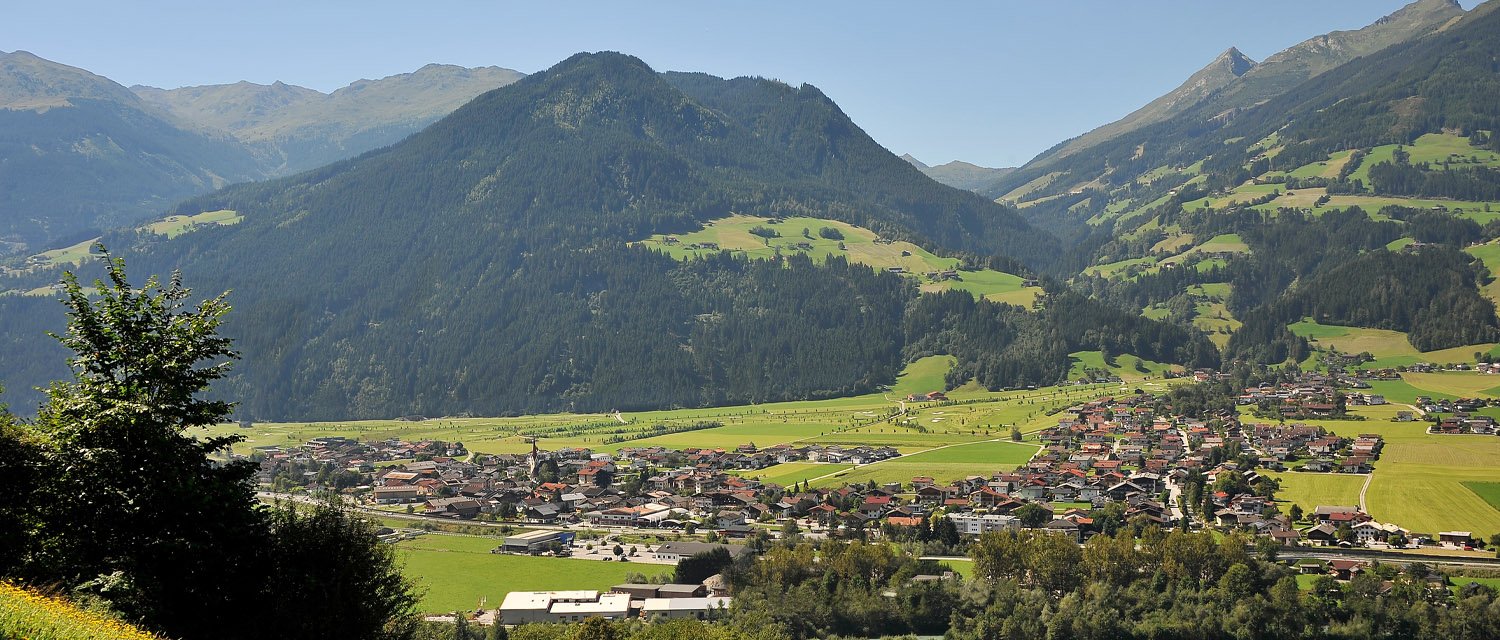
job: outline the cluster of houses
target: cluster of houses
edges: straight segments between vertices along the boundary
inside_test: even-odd
[[[1256,424],[1241,430],[1245,443],[1258,453],[1260,466],[1274,470],[1284,470],[1291,461],[1296,471],[1309,472],[1368,473],[1384,446],[1383,438],[1377,434],[1361,434],[1354,438],[1342,437],[1328,432],[1321,427],[1295,424]]]
[[[726,538],[750,536],[756,523],[796,518],[831,527],[918,526],[941,511],[965,535],[1024,526],[1016,511],[1028,504],[1038,504],[1054,517],[1034,525],[1082,540],[1096,532],[1091,510],[1110,503],[1124,504],[1124,517],[1170,526],[1185,516],[1172,506],[1172,487],[1194,472],[1211,476],[1237,470],[1253,481],[1255,472],[1230,461],[1209,462],[1213,449],[1233,443],[1256,453],[1267,467],[1295,456],[1348,454],[1340,468],[1361,468],[1379,452],[1379,438],[1347,440],[1308,426],[1257,425],[1244,430],[1234,421],[1217,431],[1200,421],[1155,415],[1156,396],[1141,394],[1082,403],[1061,415],[1058,424],[1037,434],[1044,447],[1026,464],[1013,470],[939,483],[924,475],[906,482],[836,488],[776,487],[736,473],[799,460],[867,464],[900,455],[893,448],[787,445],[759,448],[749,443],[731,449],[626,447],[613,454],[578,448],[460,459],[461,446],[445,443],[388,441],[368,444],[342,438],[318,438],[301,447],[265,451],[267,468],[292,460],[315,460],[360,474],[360,485],[347,490],[376,505],[407,505],[410,512],[449,519],[503,518],[532,523],[585,523],[593,526],[712,530]],[[1242,528],[1293,542],[1300,538],[1264,498],[1247,495],[1212,495],[1215,524]],[[508,539],[502,550],[532,554],[557,545],[557,536],[543,532],[534,539]],[[398,456],[422,456],[420,461],[395,462]]]
[[[1346,411],[1346,404],[1385,404],[1385,399],[1378,395],[1358,394],[1359,400],[1344,395],[1336,388],[1337,378],[1317,374],[1304,374],[1298,381],[1275,384],[1266,383],[1256,387],[1244,389],[1237,399],[1239,405],[1254,405],[1275,412],[1282,418],[1325,418],[1343,416]]]

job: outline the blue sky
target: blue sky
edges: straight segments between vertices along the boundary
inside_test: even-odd
[[[1172,88],[1231,45],[1257,60],[1321,32],[1361,27],[1403,6],[1404,0],[1053,0],[970,2],[797,1],[509,2],[274,0],[241,3],[48,0],[8,7],[0,27],[0,51],[24,50],[131,84],[171,87],[247,80],[264,83],[278,80],[328,91],[360,79],[407,72],[432,61],[469,66],[495,65],[535,73],[578,51],[617,50],[640,57],[659,70],[703,71],[723,76],[755,75],[817,85],[875,138],[897,154],[909,152],[932,165],[957,158],[987,166],[1016,166],[1056,143],[1122,116]]]

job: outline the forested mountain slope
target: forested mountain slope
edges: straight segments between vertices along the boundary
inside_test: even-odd
[[[236,225],[203,229],[174,238],[123,233],[105,237],[138,271],[162,273],[179,267],[200,291],[230,290],[235,310],[226,329],[246,356],[225,390],[251,417],[307,419],[625,409],[813,398],[861,392],[889,383],[910,354],[906,332],[926,333],[902,320],[918,297],[911,280],[834,256],[819,264],[795,251],[774,260],[748,260],[717,253],[684,262],[627,242],[692,228],[733,213],[773,216],[802,215],[847,222],[952,254],[965,251],[990,262],[1044,264],[1056,252],[1056,241],[1026,224],[1013,210],[934,182],[869,139],[821,91],[755,79],[726,80],[695,74],[658,74],[634,57],[605,53],[580,55],[477,99],[398,145],[289,178],[236,186],[185,202],[177,213],[230,209],[244,217]],[[1013,353],[1047,363],[1024,371],[986,371],[980,382],[993,386],[1054,381],[1067,370],[1067,353],[1056,346],[1085,343],[1083,331],[1057,330],[1057,345],[1028,344]],[[1167,331],[1148,355],[1192,360],[1205,352],[1203,337],[1146,320],[1120,330]],[[47,313],[45,298],[0,297],[0,315]],[[11,358],[38,343],[7,335]],[[36,383],[8,379],[12,391]],[[944,343],[976,351],[955,338]]]

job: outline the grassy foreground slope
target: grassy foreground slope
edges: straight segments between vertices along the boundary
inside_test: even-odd
[[[31,640],[161,640],[160,637],[118,620],[93,611],[83,609],[65,600],[42,595],[31,590],[0,582],[0,638]]]

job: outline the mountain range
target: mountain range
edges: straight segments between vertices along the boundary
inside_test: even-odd
[[[246,356],[223,390],[253,419],[316,419],[660,408],[828,397],[877,390],[911,359],[939,353],[956,357],[948,385],[1047,385],[1068,378],[1076,351],[1123,354],[1190,367],[1307,362],[1306,323],[1401,331],[1417,351],[1487,349],[1500,340],[1495,265],[1480,260],[1500,237],[1500,79],[1500,14],[1492,2],[1465,13],[1450,2],[1422,0],[1366,29],[1320,37],[1256,64],[1232,47],[1188,82],[1075,150],[1061,146],[1018,169],[986,169],[956,162],[934,168],[883,149],[816,86],[653,70],[636,58],[612,52],[579,55],[476,97],[399,142],[299,173],[229,186],[177,203],[171,220],[218,220],[174,233],[146,228],[108,230],[103,241],[142,274],[182,270],[201,291],[231,290],[235,312],[227,329]],[[228,144],[255,171],[287,171],[296,148],[329,149],[378,136],[330,105],[376,88],[326,95],[284,85],[124,91],[79,72],[28,93],[30,103],[5,113],[77,113],[78,104],[124,105],[199,144]],[[35,400],[29,389],[59,375],[60,353],[34,336],[60,326],[60,309],[42,294],[64,265],[42,259],[9,269],[0,284],[0,370],[17,407]],[[770,243],[799,233],[779,221],[792,217],[820,219],[864,229],[879,250],[843,245],[825,256],[807,243]],[[934,284],[986,273],[1039,284],[1044,293],[1026,309]],[[765,220],[735,242],[696,244],[685,261],[652,248],[731,218]],[[956,266],[923,274],[864,262],[871,250],[906,256],[917,250]],[[454,68],[428,67],[389,86],[431,86]],[[420,121],[418,106],[389,99],[381,112]],[[830,225],[818,238],[843,237]]]
[[[516,81],[521,73],[495,67],[474,69],[437,65],[378,80],[362,80],[330,94],[285,84],[259,85],[244,83],[165,90],[142,87],[126,88],[107,78],[20,51],[0,54],[0,236],[0,256],[36,251],[98,235],[105,229],[126,226],[157,215],[182,198],[243,181],[285,175],[391,144],[418,130],[482,92]]]
[[[1331,32],[1311,38],[1256,63],[1232,46],[1178,87],[1119,120],[1062,143],[1029,162],[1026,167],[1046,167],[1054,161],[1109,140],[1195,109],[1213,115],[1254,106],[1272,98],[1311,78],[1357,58],[1422,35],[1442,30],[1454,24],[1466,13],[1456,0],[1419,0],[1359,30]],[[986,194],[998,190],[992,187]]]
[[[478,94],[519,80],[525,74],[500,67],[467,68],[451,65],[429,64],[411,73],[400,74],[376,80],[360,80],[329,94],[278,82],[267,86],[246,82],[165,90],[137,85],[129,89],[141,99],[188,125],[227,133],[250,148],[268,175],[289,175],[397,142],[449,113]]]

